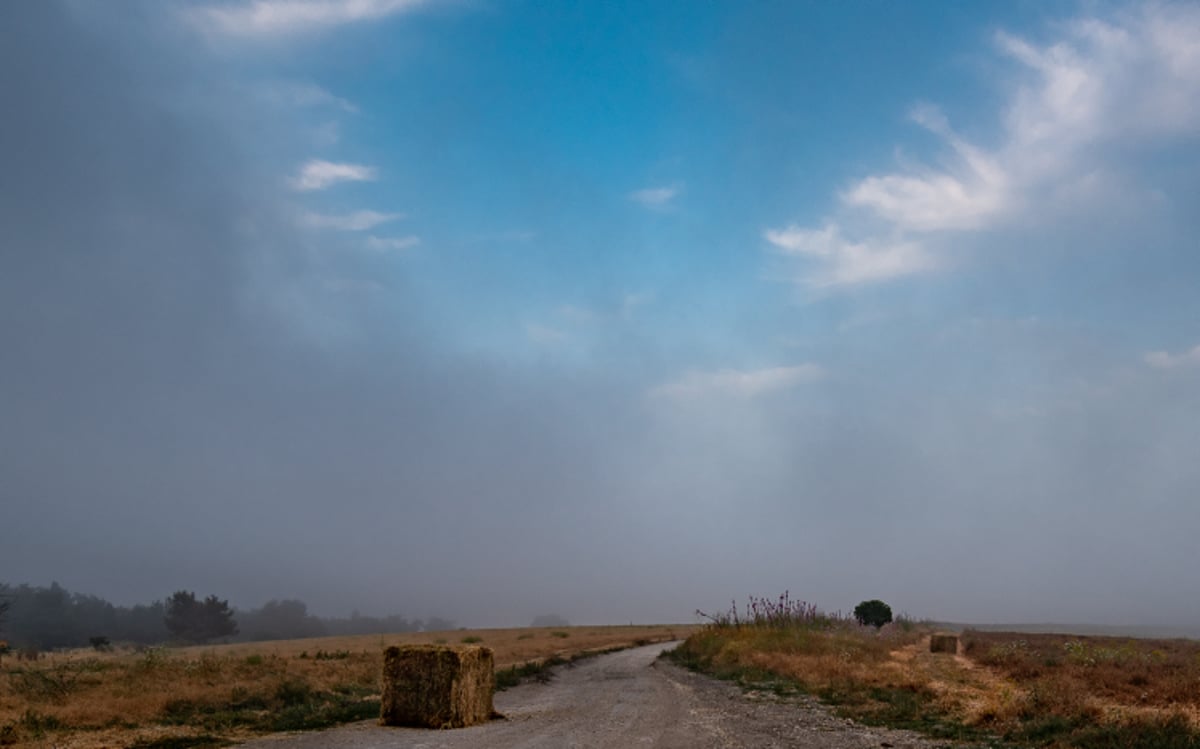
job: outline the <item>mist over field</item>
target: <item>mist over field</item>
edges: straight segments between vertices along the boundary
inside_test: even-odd
[[[1200,9],[1191,4],[884,6],[665,3],[550,7],[536,3],[335,2],[95,2],[0,2],[0,582],[61,585],[128,605],[191,589],[249,609],[269,599],[300,598],[322,616],[399,613],[478,626],[522,625],[551,612],[576,623],[681,622],[750,594],[790,593],[834,611],[877,597],[914,616],[954,621],[1200,626],[1196,533],[1200,526]]]

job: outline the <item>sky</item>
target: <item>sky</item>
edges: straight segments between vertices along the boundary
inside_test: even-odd
[[[439,615],[470,626],[517,626],[549,612],[579,623],[682,622],[749,596],[784,592],[834,612],[876,597],[915,617],[977,622],[1074,622],[1200,627],[1200,293],[1200,6],[1190,3],[548,3],[494,0],[43,1],[0,5],[0,581],[64,586],[130,605],[188,589],[245,607],[299,597],[317,614]]]

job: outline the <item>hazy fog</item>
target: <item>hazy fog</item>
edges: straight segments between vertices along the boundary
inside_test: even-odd
[[[639,25],[635,5],[621,18],[547,28],[536,3],[392,8],[324,28],[236,33],[207,4],[2,2],[0,10],[0,581],[61,585],[131,604],[187,588],[249,608],[271,598],[303,598],[314,612],[437,615],[471,626],[519,624],[552,612],[576,622],[692,621],[694,610],[783,589],[832,611],[876,596],[913,615],[958,620],[1200,625],[1196,535],[1200,525],[1200,141],[1200,64],[1195,7],[1121,12],[1101,19],[1129,38],[1178,52],[1164,68],[1152,51],[1136,58],[1158,99],[1134,100],[1117,52],[1052,24],[983,14],[946,58],[987,47],[1000,27],[1038,53],[1064,37],[1101,98],[1061,129],[1082,142],[1031,142],[1021,123],[1054,109],[1036,69],[989,48],[957,67],[955,82],[984,80],[979,98],[915,72],[903,96],[880,93],[854,127],[841,127],[833,90],[792,91],[786,64],[777,91],[754,88],[753,38],[776,24],[726,7],[715,19]],[[592,66],[568,95],[547,80],[571,55],[527,58],[526,78],[510,77],[500,58],[586,27],[615,37],[574,41]],[[945,218],[952,195],[905,207],[909,182],[945,169],[963,184],[971,208]],[[958,132],[905,119],[924,100],[942,105],[991,166],[963,172]],[[372,166],[371,177],[330,189],[304,187],[296,175],[312,160]],[[1125,108],[1164,108],[1154,127],[1136,120],[1084,138]],[[556,124],[540,131],[506,110],[508,97]],[[1177,47],[1148,32],[1160,11],[1182,32]],[[907,52],[882,48],[867,64],[886,67]],[[823,112],[831,128],[806,160]],[[788,54],[783,41],[766,37],[763,55]],[[873,250],[872,237],[889,237],[901,250]]]

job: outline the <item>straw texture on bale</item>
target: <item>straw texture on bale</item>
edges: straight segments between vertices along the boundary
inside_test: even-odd
[[[492,649],[479,646],[456,646],[416,645],[387,648],[384,653],[381,716],[380,725],[434,728],[455,728],[476,725],[487,721],[493,716],[494,660]]]
[[[958,643],[958,637],[954,635],[940,634],[931,635],[930,648],[930,653],[948,653],[953,654],[957,653]]]

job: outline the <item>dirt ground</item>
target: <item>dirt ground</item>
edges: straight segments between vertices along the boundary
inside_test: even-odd
[[[245,744],[243,749],[531,749],[656,747],[662,749],[765,749],[777,747],[810,747],[814,749],[865,749],[869,748],[930,749],[938,745],[909,732],[866,727],[836,717],[814,700],[803,698],[780,699],[744,694],[737,687],[683,670],[657,657],[667,645],[658,644],[619,652],[558,668],[550,684],[529,683],[496,695],[495,705],[507,718],[468,729],[444,731],[380,727],[369,721],[321,732],[270,737]]]

